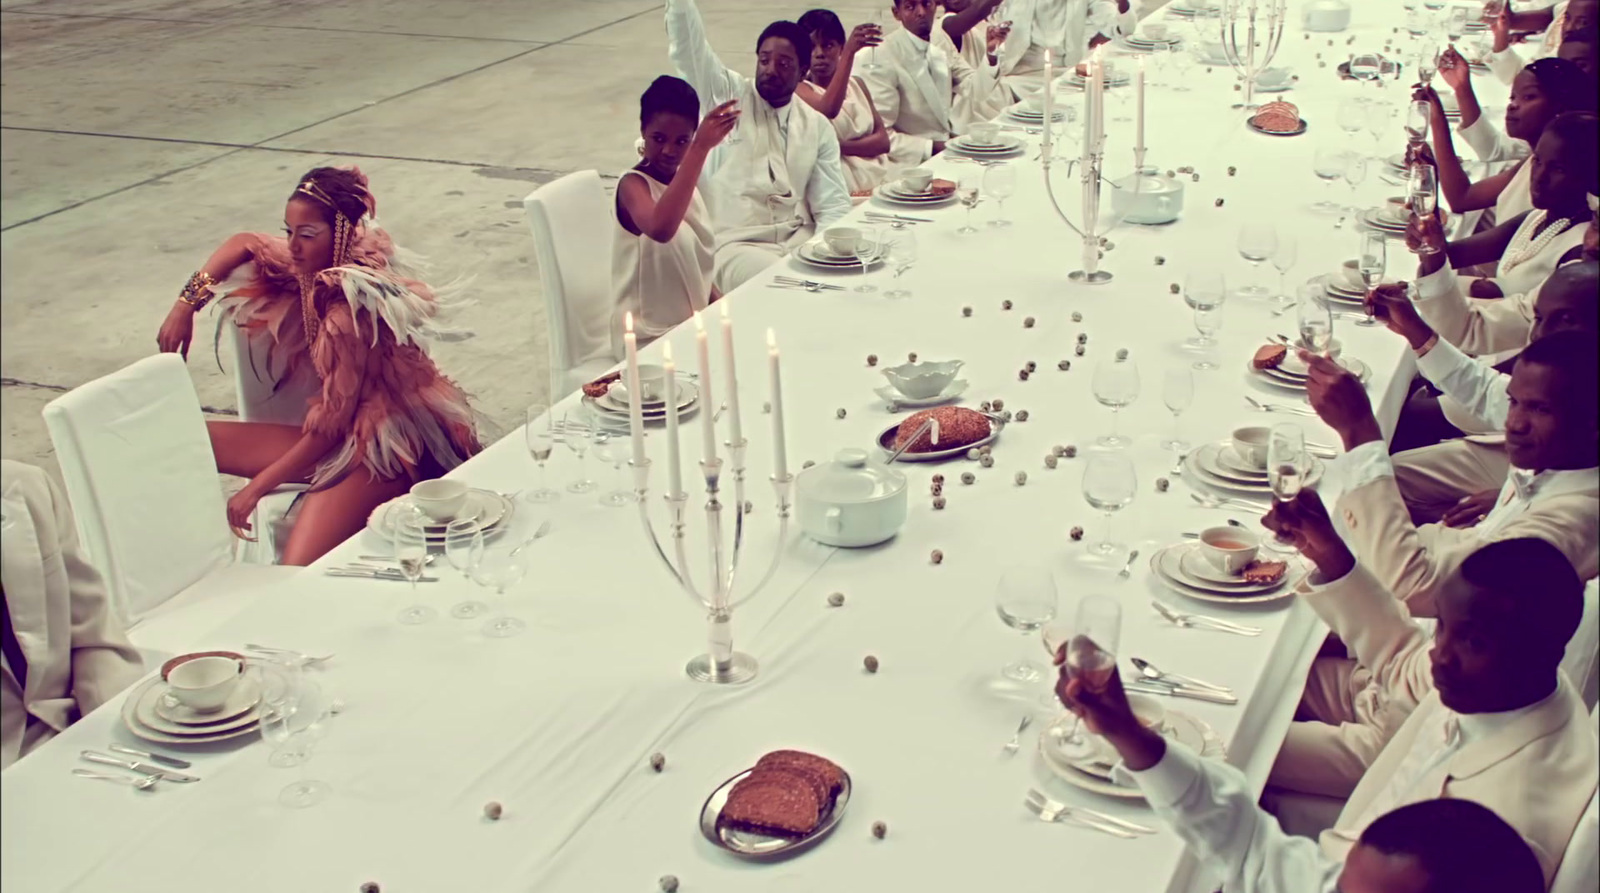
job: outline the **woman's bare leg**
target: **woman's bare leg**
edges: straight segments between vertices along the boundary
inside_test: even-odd
[[[248,478],[253,478],[286,453],[302,436],[301,429],[295,426],[256,422],[208,421],[207,427],[219,473]]]
[[[407,492],[412,483],[409,479],[384,480],[376,478],[363,468],[356,468],[337,483],[325,489],[308,493],[303,497],[298,514],[282,551],[281,564],[303,566],[311,563],[342,542],[363,529],[370,514],[377,506]]]

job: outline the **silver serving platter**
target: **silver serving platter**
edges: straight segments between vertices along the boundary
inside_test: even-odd
[[[755,860],[767,860],[788,857],[810,848],[831,832],[840,820],[851,796],[852,784],[849,774],[843,771],[843,784],[831,810],[811,833],[799,838],[774,837],[725,827],[721,822],[721,812],[734,785],[755,770],[752,766],[725,781],[712,792],[703,805],[700,815],[700,828],[705,837],[719,848],[739,856]]]
[[[997,439],[1006,424],[1002,418],[990,414],[986,414],[990,421],[991,430],[989,435],[975,442],[956,448],[923,452],[915,452],[907,451],[900,454],[895,461],[902,462],[927,462],[942,461],[955,458],[964,458],[968,450],[975,449],[991,443]],[[896,423],[883,430],[877,437],[877,442],[886,457],[893,454],[895,437],[901,424]]]

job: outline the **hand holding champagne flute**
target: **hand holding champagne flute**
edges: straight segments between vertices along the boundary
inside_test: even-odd
[[[1069,685],[1076,679],[1079,686],[1094,692],[1104,691],[1116,671],[1116,652],[1119,646],[1122,612],[1120,602],[1105,595],[1088,595],[1078,603],[1070,631],[1058,625],[1048,624],[1043,628],[1044,642],[1060,670],[1056,691],[1063,700]],[[1066,740],[1069,744],[1087,748],[1088,742],[1081,734],[1081,718],[1073,727]]]

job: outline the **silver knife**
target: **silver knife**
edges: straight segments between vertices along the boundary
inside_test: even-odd
[[[332,569],[325,572],[325,576],[369,579],[405,582],[406,578],[400,573],[386,573],[375,571],[351,570]],[[438,581],[438,577],[423,576],[418,579],[418,583],[429,583]]]
[[[1163,695],[1201,700],[1215,703],[1231,705],[1238,703],[1238,698],[1233,695],[1196,688],[1176,685],[1166,686],[1145,682],[1129,682],[1124,685],[1126,690],[1149,694]]]
[[[164,780],[180,783],[188,783],[200,781],[199,777],[179,772],[155,764],[131,760],[123,760],[91,750],[83,750],[80,755],[86,761],[116,766],[134,771],[160,776]]]
[[[188,761],[151,752],[142,751],[116,744],[111,744],[108,749],[114,752],[151,760],[166,766],[181,769],[191,768],[192,764]]]

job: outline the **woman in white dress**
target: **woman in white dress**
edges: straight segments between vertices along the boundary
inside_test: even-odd
[[[860,79],[851,75],[853,60],[860,49],[876,46],[880,41],[880,28],[874,24],[858,25],[846,39],[841,21],[830,10],[814,9],[801,16],[797,23],[810,34],[813,46],[810,67],[795,95],[831,120],[840,145],[841,163],[846,185],[853,198],[868,195],[890,175],[888,132],[872,103],[869,93]]]
[[[615,212],[621,231],[614,241],[613,262],[614,321],[611,327],[614,354],[622,356],[623,315],[631,312],[640,346],[669,331],[717,298],[712,287],[714,236],[709,211],[696,185],[709,153],[728,135],[738,121],[737,101],[722,103],[699,121],[699,97],[690,85],[677,77],[663,76],[656,79],[641,97],[642,162],[622,174],[616,191]]]

